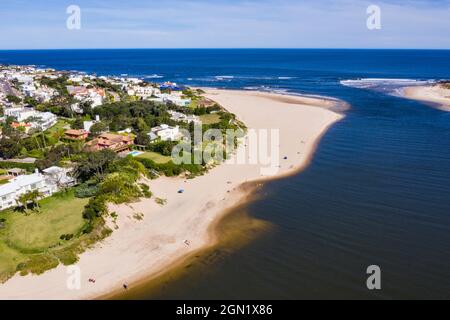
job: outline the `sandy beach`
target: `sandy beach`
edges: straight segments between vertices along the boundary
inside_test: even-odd
[[[431,103],[438,108],[445,111],[450,111],[450,89],[444,87],[444,86],[437,84],[437,85],[409,87],[402,89],[403,96],[412,99]]]
[[[86,299],[103,298],[114,292],[122,292],[124,282],[130,287],[161,275],[176,263],[201,249],[213,244],[215,240],[213,226],[227,210],[246,198],[251,188],[241,188],[244,183],[265,179],[273,179],[296,173],[308,164],[320,138],[332,124],[344,117],[336,111],[338,102],[316,98],[307,98],[249,91],[232,91],[208,89],[206,96],[220,104],[235,115],[250,129],[279,129],[279,170],[275,176],[266,177],[261,175],[261,164],[222,164],[212,169],[206,175],[190,180],[163,177],[148,182],[155,197],[166,199],[168,203],[162,206],[156,203],[154,198],[127,205],[110,206],[110,210],[118,213],[117,228],[110,237],[82,254],[77,265],[81,272],[81,288],[77,290],[69,290],[67,286],[67,267],[61,265],[55,269],[38,276],[31,275],[23,277],[17,275],[0,286],[0,299]],[[136,219],[136,213],[143,213],[143,220]],[[88,278],[94,278],[97,282],[89,283]],[[176,192],[181,188],[186,191],[182,194]]]

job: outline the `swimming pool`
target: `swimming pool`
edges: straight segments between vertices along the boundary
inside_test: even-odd
[[[130,155],[134,157],[138,156],[144,153],[145,152],[138,151],[134,150],[136,151],[132,151],[127,154]]]

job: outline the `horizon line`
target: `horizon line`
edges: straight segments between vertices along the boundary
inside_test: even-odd
[[[134,48],[132,47],[128,48],[29,48],[23,49],[0,49],[0,53],[2,51],[60,51],[67,50],[65,51],[74,50],[406,50],[416,50],[450,51],[450,48],[371,48],[345,47],[339,48],[340,47],[332,48],[334,47],[326,48],[316,47],[318,48],[310,47],[304,47],[306,48],[298,47],[266,47],[268,48],[260,47],[228,47],[206,48],[198,47],[194,48],[186,47],[170,47],[166,48],[162,47],[154,48]]]

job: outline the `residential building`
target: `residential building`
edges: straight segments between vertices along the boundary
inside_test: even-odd
[[[103,104],[103,101],[106,96],[105,90],[104,90],[100,88],[89,88],[82,86],[67,86],[67,89],[70,95],[71,95],[76,99],[82,102],[86,102],[87,101],[91,102],[91,106],[94,108],[98,106]]]
[[[131,86],[127,91],[128,95],[136,96],[144,99],[148,99],[152,97],[161,93],[159,89],[151,86],[144,86],[146,87],[140,86]]]
[[[173,96],[169,96],[166,100],[166,102],[170,102],[178,106],[185,107],[187,107],[191,104],[192,100],[187,98],[184,99],[184,98]]]
[[[149,132],[147,135],[149,138],[151,142],[153,142],[158,139],[158,135],[157,135],[153,132]]]
[[[57,123],[57,116],[50,112],[40,112],[35,110],[31,108],[8,108],[4,110],[4,115],[15,118],[19,124],[23,122],[31,123],[31,128],[38,129],[44,131],[48,129]]]
[[[29,108],[8,108],[4,110],[4,114],[5,116],[14,118],[19,122],[23,122],[27,119],[33,117],[36,113],[35,109]]]
[[[189,114],[186,114],[179,112],[171,110],[170,110],[167,112],[171,115],[171,119],[177,121],[189,123],[193,122],[193,123],[197,124],[201,123],[200,119],[198,116]]]
[[[175,91],[182,91],[184,88],[180,86],[177,85],[177,83],[167,82],[166,82],[160,86],[160,89],[163,90],[167,90],[167,89]]]
[[[13,122],[11,123],[11,127],[13,127],[15,129],[23,128],[23,131],[26,133],[28,133],[32,127],[32,125],[31,123],[23,122]]]
[[[91,141],[86,144],[88,150],[93,151],[98,151],[108,149],[115,151],[117,153],[127,152],[131,151],[131,147],[134,143],[134,137],[131,135],[124,135],[108,133],[104,133],[99,136],[95,139]]]
[[[160,137],[162,141],[175,141],[180,139],[182,135],[179,130],[179,126],[173,127],[170,126],[166,124],[161,124],[160,126],[152,128],[151,131],[153,133]]]
[[[88,132],[90,132],[90,128],[96,123],[100,121],[100,118],[97,114],[95,117],[95,120],[88,121],[84,121],[83,124],[83,129]]]
[[[55,185],[58,187],[70,187],[75,185],[76,184],[76,180],[72,177],[70,175],[71,170],[69,169],[56,166],[53,166],[43,170],[44,175],[50,183]]]
[[[57,91],[51,88],[49,88],[45,86],[41,86],[32,93],[31,96],[38,101],[41,102],[41,103],[50,101],[57,93]]]
[[[10,176],[15,177],[26,174],[26,170],[25,169],[17,168],[10,168],[12,169],[7,169],[7,175]]]
[[[178,106],[184,107],[188,107],[191,104],[192,100],[188,98],[182,98],[182,96],[176,93],[169,94],[165,93],[163,94],[155,94],[155,97],[148,99],[157,102],[169,103],[169,102]]]
[[[42,131],[44,131],[50,128],[56,124],[58,120],[56,115],[50,112],[38,112],[35,116],[37,119],[31,122],[33,128],[36,128]]]
[[[64,138],[68,140],[77,141],[84,141],[88,138],[89,132],[83,129],[75,130],[76,129],[65,130],[65,134]]]
[[[79,83],[83,82],[83,76],[81,75],[75,74],[77,75],[71,75],[68,79],[70,82]]]
[[[19,205],[17,201],[21,195],[37,190],[41,193],[43,197],[47,197],[58,191],[57,185],[48,180],[47,177],[38,172],[33,173],[35,174],[25,175],[20,175],[13,179],[9,182],[5,184],[0,186],[0,210],[1,210]]]

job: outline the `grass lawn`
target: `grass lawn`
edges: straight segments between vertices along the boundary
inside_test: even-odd
[[[171,157],[162,155],[158,153],[154,152],[146,152],[142,154],[136,157],[138,158],[142,158],[149,159],[155,162],[156,163],[166,163],[170,161],[171,159]]]
[[[40,201],[41,211],[35,212],[30,210],[27,214],[10,209],[0,212],[0,219],[6,219],[0,227],[0,282],[15,273],[19,264],[31,264],[42,264],[32,266],[39,269],[59,264],[59,260],[51,250],[56,251],[68,246],[73,242],[77,241],[77,238],[86,222],[82,216],[83,209],[89,199],[80,199],[75,197],[72,191],[67,194],[54,196]],[[60,240],[60,236],[64,234],[74,234],[73,240],[66,241]]]
[[[200,116],[200,121],[201,119],[202,123],[207,125],[210,124],[214,124],[220,122],[220,115],[218,114],[205,114]]]
[[[62,129],[63,130],[65,130],[65,127],[70,125],[69,124],[67,121],[60,119],[59,119],[55,125],[48,129],[45,133],[50,135]]]

